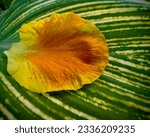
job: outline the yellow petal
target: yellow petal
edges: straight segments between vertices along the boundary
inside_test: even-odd
[[[101,74],[108,62],[109,53],[106,41],[103,35],[95,25],[88,21],[83,19],[79,16],[73,13],[55,14],[47,18],[37,21],[33,21],[23,25],[19,31],[21,41],[13,44],[12,48],[8,51],[5,52],[8,58],[8,65],[7,70],[19,84],[28,89],[35,92],[46,92],[64,90],[76,90],[80,88],[85,84],[89,84],[96,80]]]

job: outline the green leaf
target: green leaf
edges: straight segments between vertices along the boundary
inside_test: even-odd
[[[0,7],[3,11],[4,10],[8,9],[13,1],[14,0],[0,0]]]
[[[150,6],[149,2],[128,0],[75,0],[71,1],[67,0],[14,0],[9,9],[0,16],[0,92],[0,119],[150,119],[150,76],[150,47]],[[103,32],[107,40],[110,52],[109,64],[108,65],[100,78],[90,85],[86,85],[81,89],[75,92],[68,92],[66,91],[42,94],[34,93],[28,91],[19,85],[7,72],[7,58],[3,52],[10,47],[11,43],[15,42],[19,40],[18,31],[21,25],[32,20],[37,20],[49,16],[54,13],[68,12],[69,11],[74,12],[91,21]]]

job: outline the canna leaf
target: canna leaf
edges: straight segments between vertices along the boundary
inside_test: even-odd
[[[124,0],[75,0],[71,1],[67,0],[13,0],[13,1],[9,9],[2,13],[0,17],[0,119],[150,119],[150,76],[149,78],[150,70],[150,57],[149,53],[150,39],[150,5],[148,1]],[[12,43],[15,43],[23,39],[23,36],[20,40],[19,32],[22,25],[32,22],[36,22],[57,13],[61,14],[67,12],[72,12],[80,16],[84,19],[89,21],[97,27],[104,35],[108,45],[109,51],[109,63],[106,68],[98,79],[90,84],[84,86],[75,92],[68,92],[64,91],[60,92],[46,93],[38,94],[40,93],[30,92],[25,88],[19,85],[16,81],[7,71],[8,58],[3,51],[9,48]],[[22,73],[21,76],[25,74]]]

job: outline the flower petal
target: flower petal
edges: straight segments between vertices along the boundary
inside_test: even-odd
[[[108,48],[105,39],[103,35],[96,26],[77,15],[69,12],[70,13],[59,14],[55,14],[47,18],[37,21],[33,21],[23,25],[19,32],[21,40],[20,42],[14,44],[10,50],[6,52],[8,59],[8,71],[14,78],[19,84],[32,91],[37,92],[46,92],[64,90],[76,90],[80,88],[85,84],[91,83],[99,77],[106,66],[108,62],[109,53],[108,52]]]

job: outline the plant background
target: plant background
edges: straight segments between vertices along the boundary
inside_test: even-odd
[[[0,0],[0,119],[150,119],[150,60],[150,4],[149,0]],[[86,85],[81,89],[77,91],[66,91],[42,94],[34,93],[28,91],[19,85],[6,71],[7,65],[7,58],[3,52],[4,51],[10,48],[11,44],[19,40],[18,31],[21,25],[32,20],[37,20],[45,17],[57,12],[60,13],[70,11],[75,12],[84,18],[94,23],[102,31],[106,38],[109,47],[110,53],[109,63],[105,70],[100,78],[90,85]]]

